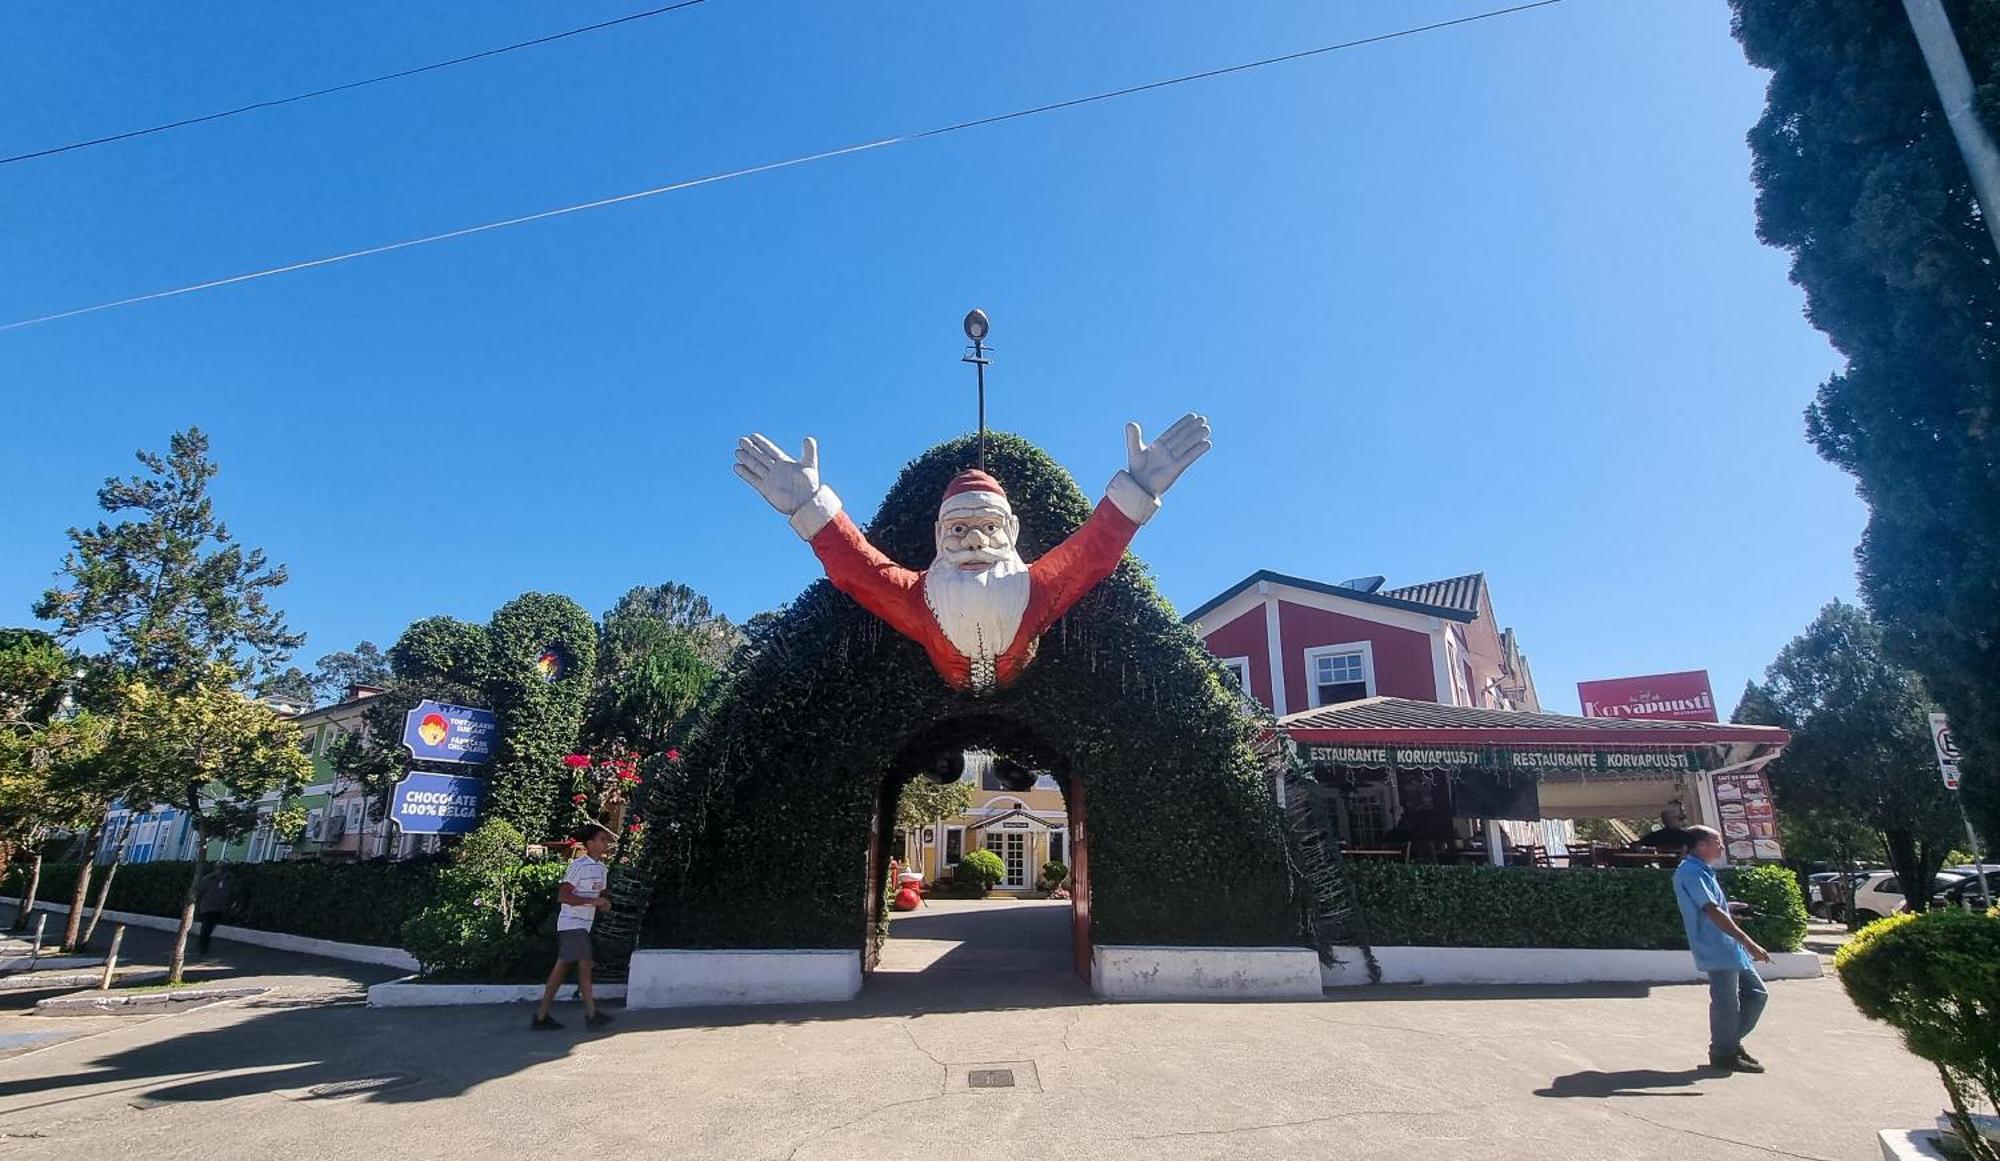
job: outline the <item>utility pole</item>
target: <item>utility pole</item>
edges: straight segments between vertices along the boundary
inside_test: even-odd
[[[2000,252],[2000,150],[1979,117],[1975,103],[1975,87],[1942,0],[1903,0],[1903,5],[1955,139],[1969,171],[1974,193],[1996,248]]]

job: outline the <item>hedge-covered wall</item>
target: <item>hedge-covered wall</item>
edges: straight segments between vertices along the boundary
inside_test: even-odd
[[[982,696],[952,691],[917,647],[821,580],[811,585],[774,625],[754,633],[686,747],[684,767],[653,812],[656,884],[644,942],[648,946],[861,947],[867,938],[866,877],[871,830],[893,807],[901,784],[939,750],[987,747],[1086,788],[1091,904],[1097,942],[1238,945],[1303,944],[1302,907],[1287,870],[1278,810],[1249,745],[1255,727],[1201,645],[1158,594],[1142,565],[1130,555],[1043,637],[1037,658],[1014,686]],[[987,468],[1005,486],[1021,523],[1021,554],[1033,561],[1084,522],[1095,502],[1048,456],[1017,435],[990,435]],[[919,570],[933,559],[936,508],[949,477],[974,463],[976,442],[969,436],[935,447],[905,468],[867,530],[873,543],[892,558]],[[768,515],[741,534],[795,539],[783,520]],[[1171,497],[1159,520],[1177,519]]]
[[[1510,947],[1685,949],[1688,945],[1672,886],[1672,871],[1649,868],[1598,870],[1429,865],[1354,861],[1347,865],[1375,946]],[[1755,914],[1742,926],[1770,951],[1795,951],[1803,946],[1808,920],[1795,875],[1781,867],[1743,867],[1722,873],[1724,887],[1731,899],[1749,904]]]
[[[404,923],[433,901],[439,867],[431,862],[351,863],[265,862],[225,864],[233,882],[225,922],[254,929],[377,946],[402,947]],[[117,870],[107,908],[161,917],[179,917],[194,866],[189,861],[126,864]],[[78,871],[78,864],[44,862],[37,901],[66,905],[71,899]],[[1,893],[18,898],[26,889],[31,865],[18,859],[8,870]],[[99,867],[94,875],[89,904],[93,909],[107,868]]]

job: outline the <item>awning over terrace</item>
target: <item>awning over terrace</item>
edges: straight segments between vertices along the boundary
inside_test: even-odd
[[[1786,731],[1773,727],[1636,719],[1591,718],[1468,707],[1378,697],[1292,714],[1280,722],[1321,784],[1337,791],[1387,784],[1400,814],[1415,811],[1459,819],[1568,819],[1634,817],[1655,813],[1668,802],[1681,802],[1692,820],[1716,827],[1729,839],[1754,840],[1752,817],[1769,818],[1769,792],[1759,772],[1790,742]],[[1732,806],[1724,811],[1716,796],[1718,775],[1724,775],[1723,800]]]

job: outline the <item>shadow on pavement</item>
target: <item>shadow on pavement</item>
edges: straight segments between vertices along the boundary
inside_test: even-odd
[[[1584,1071],[1555,1078],[1548,1087],[1536,1090],[1534,1095],[1555,1098],[1605,1098],[1617,1096],[1694,1097],[1706,1095],[1699,1092],[1663,1092],[1646,1090],[1682,1088],[1702,1079],[1727,1075],[1722,1070],[1703,1067],[1674,1072],[1645,1069],[1614,1072]]]
[[[1643,999],[1650,995],[1652,985],[1640,983],[1600,983],[1596,984],[1510,985],[1361,985],[1326,989],[1325,998],[1328,1002],[1529,1000],[1538,999]]]

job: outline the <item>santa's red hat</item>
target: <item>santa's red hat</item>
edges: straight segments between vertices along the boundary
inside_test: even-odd
[[[955,514],[996,509],[1011,514],[1011,508],[1003,488],[997,480],[985,471],[969,468],[955,475],[945,489],[939,511],[940,518]]]

